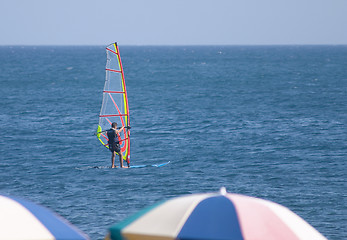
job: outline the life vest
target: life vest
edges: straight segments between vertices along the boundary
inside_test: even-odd
[[[114,143],[119,144],[120,140],[120,136],[118,134],[117,135],[115,130],[111,128],[112,129],[107,130],[108,142],[109,144]]]

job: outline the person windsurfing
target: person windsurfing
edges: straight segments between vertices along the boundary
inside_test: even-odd
[[[112,153],[111,160],[112,163],[111,168],[115,168],[115,163],[114,165],[115,160],[115,156],[117,152],[119,156],[120,166],[122,168],[124,168],[123,163],[123,156],[120,145],[119,138],[120,140],[119,133],[124,130],[124,126],[120,127],[122,128],[117,129],[117,123],[115,122],[113,122],[111,126],[112,126],[111,129],[107,130],[106,131],[108,137],[108,141],[109,149],[111,152]]]

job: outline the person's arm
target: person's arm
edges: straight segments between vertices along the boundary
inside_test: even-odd
[[[117,134],[121,132],[124,128],[124,126],[120,127],[122,128],[116,130],[116,132]]]
[[[128,129],[132,129],[131,128],[130,126],[124,126],[124,128]],[[120,127],[116,128],[118,129],[122,128]]]

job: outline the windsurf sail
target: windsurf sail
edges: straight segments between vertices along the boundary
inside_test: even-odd
[[[130,127],[129,111],[127,94],[124,76],[124,73],[117,43],[113,43],[106,47],[107,60],[106,67],[106,78],[103,93],[102,105],[99,117],[99,123],[96,134],[102,145],[108,148],[108,140],[107,135],[104,131],[110,129],[113,122],[117,122],[118,127]],[[121,150],[123,155],[123,159],[130,165],[130,129],[125,128],[118,136],[120,143]]]

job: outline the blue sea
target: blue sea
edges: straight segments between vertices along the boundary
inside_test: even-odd
[[[103,239],[109,227],[145,207],[165,199],[192,193],[216,192],[223,186],[230,192],[271,200],[287,207],[304,219],[329,239],[347,239],[347,127],[347,46],[120,46],[128,93],[131,125],[131,163],[135,165],[171,162],[162,168],[110,169],[110,152],[102,146],[93,134],[97,127],[105,76],[106,55],[104,46],[0,46],[0,130],[0,194],[25,198],[55,211],[94,239]]]

